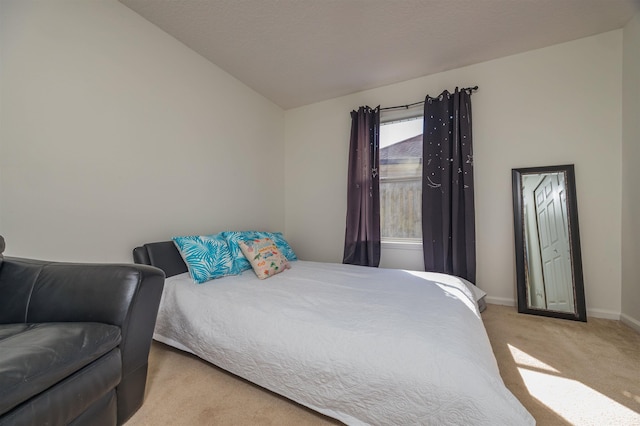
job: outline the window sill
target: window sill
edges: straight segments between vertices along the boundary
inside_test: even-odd
[[[389,239],[389,240],[381,240],[382,248],[387,249],[415,250],[422,250],[422,242],[414,240],[407,241],[399,240],[394,240]]]

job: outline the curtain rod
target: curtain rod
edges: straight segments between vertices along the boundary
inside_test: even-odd
[[[408,109],[415,106],[419,105],[424,104],[425,101],[419,101],[421,102],[416,102],[411,104],[394,106],[390,107],[380,108],[381,111],[387,110],[398,109]],[[478,90],[478,86],[473,86],[475,87],[469,87],[461,89],[459,90],[462,91],[473,91]]]

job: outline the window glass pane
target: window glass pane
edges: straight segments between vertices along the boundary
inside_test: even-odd
[[[380,124],[380,195],[381,217],[381,235],[383,239],[391,240],[404,239],[422,239],[421,229],[422,155],[422,117]]]

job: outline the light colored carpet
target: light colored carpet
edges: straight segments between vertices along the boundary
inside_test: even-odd
[[[640,425],[640,335],[620,322],[591,318],[585,323],[519,314],[511,307],[489,305],[482,316],[505,384],[532,414],[539,425],[629,425]],[[126,426],[151,425],[297,425],[334,425],[339,423],[219,369],[195,357],[154,341],[152,346],[145,402],[139,411],[127,422]]]
[[[507,386],[536,419],[538,425],[623,426],[640,425],[640,334],[618,321],[589,318],[587,323],[520,314],[512,307],[490,305],[483,314],[483,320],[504,381]]]

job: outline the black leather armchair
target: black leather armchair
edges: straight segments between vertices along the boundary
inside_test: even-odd
[[[39,424],[55,425],[62,424],[121,425],[142,405],[145,390],[149,351],[165,277],[163,270],[151,266],[122,264],[77,264],[4,257],[0,255],[0,425]]]

